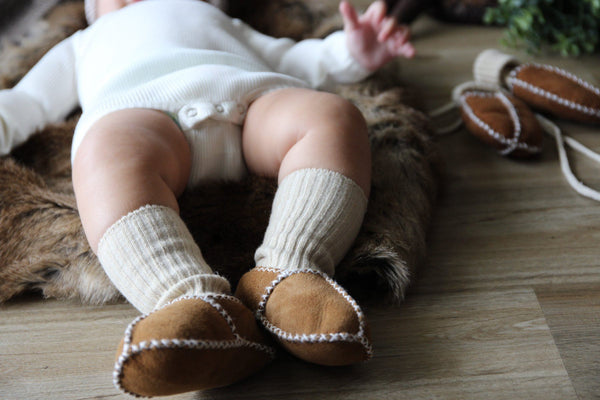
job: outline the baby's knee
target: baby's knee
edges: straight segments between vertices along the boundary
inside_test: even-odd
[[[332,137],[338,146],[354,148],[356,152],[369,152],[369,144],[367,123],[361,111],[352,103],[346,99],[336,95],[330,95],[327,101],[327,106],[323,108],[323,117],[319,123],[323,125],[318,129],[325,137]]]
[[[317,104],[319,104],[319,111],[322,115],[322,119],[340,126],[354,132],[361,131],[366,133],[367,123],[361,111],[350,101],[338,95],[329,93],[320,93],[325,98]]]

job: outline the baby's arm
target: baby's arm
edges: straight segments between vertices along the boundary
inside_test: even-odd
[[[309,39],[296,42],[286,38],[276,39],[258,32],[241,22],[237,22],[242,31],[241,35],[254,50],[258,52],[275,71],[294,76],[306,81],[314,88],[326,88],[334,84],[358,82],[398,55],[412,56],[415,52],[408,40],[408,29],[397,25],[394,18],[385,17],[385,3],[380,0],[372,4],[364,15],[359,17],[351,6],[344,0],[339,6],[345,22],[345,32],[336,32],[323,39]]]
[[[67,39],[56,46],[48,52],[13,89],[0,90],[0,155],[8,154],[13,148],[26,141],[28,137],[49,123],[55,123],[63,120],[78,104],[78,100],[75,76],[74,56],[72,46],[72,40]]]
[[[288,38],[274,38],[263,34],[254,30],[239,20],[237,22],[241,30],[240,35],[246,42],[274,71],[298,78],[307,83],[314,88],[327,88],[337,83],[350,83],[359,81],[367,77],[371,72],[360,65],[350,54],[346,45],[345,34],[341,31],[333,33],[324,39],[308,39],[296,42]]]

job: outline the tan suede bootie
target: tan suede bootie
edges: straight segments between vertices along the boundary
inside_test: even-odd
[[[324,273],[310,269],[290,270],[256,267],[242,277],[237,287],[236,296],[254,312],[258,320],[277,340],[286,350],[303,360],[321,365],[338,366],[352,364],[367,360],[373,355],[367,324],[363,313],[355,300],[351,298],[345,290]]]
[[[161,396],[225,386],[240,380],[260,370],[273,358],[275,353],[261,332],[251,312],[237,299],[232,296],[217,294],[208,294],[178,299],[151,313],[138,318],[129,325],[117,353],[114,375],[114,384],[126,393],[139,396]]]

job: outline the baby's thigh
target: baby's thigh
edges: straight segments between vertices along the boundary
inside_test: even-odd
[[[335,94],[300,88],[289,88],[271,92],[255,100],[249,107],[243,129],[242,137],[244,156],[250,170],[265,175],[276,176],[281,162],[289,150],[297,143],[308,134],[334,133],[338,134],[353,133],[359,130],[366,131],[364,118],[358,109],[347,100]]]
[[[73,164],[74,177],[79,174],[84,176],[95,171],[107,171],[125,168],[155,173],[161,175],[175,192],[182,192],[186,185],[190,167],[190,150],[186,138],[175,122],[165,112],[149,109],[126,109],[113,112],[96,121],[87,132],[76,149]]]

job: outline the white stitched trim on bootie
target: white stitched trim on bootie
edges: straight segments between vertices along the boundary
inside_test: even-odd
[[[509,154],[516,149],[523,150],[533,154],[540,153],[542,149],[540,147],[528,145],[527,143],[519,142],[521,134],[521,125],[516,107],[507,99],[505,95],[500,92],[491,93],[485,92],[468,91],[461,94],[459,101],[465,112],[474,123],[483,130],[491,137],[506,147],[498,153],[505,155]],[[502,135],[485,122],[478,117],[466,101],[467,96],[486,97],[493,97],[498,98],[507,109],[511,118],[514,127],[513,138],[507,138]]]
[[[553,102],[584,114],[600,118],[600,109],[590,107],[577,103],[545,90],[539,87],[524,81],[515,76],[526,66],[532,66],[552,72],[562,76],[576,83],[589,90],[600,97],[600,89],[586,82],[574,75],[557,67],[542,64],[528,63],[520,66],[511,71],[507,80],[508,87],[512,90],[514,86],[518,86],[535,94]]]

